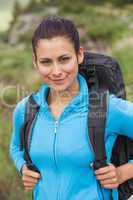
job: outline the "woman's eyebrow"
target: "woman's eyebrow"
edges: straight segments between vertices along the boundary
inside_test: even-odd
[[[51,58],[43,57],[39,59],[42,60],[46,60],[51,61],[52,59]],[[67,56],[71,56],[67,54],[64,54],[58,57],[56,58],[58,59],[62,59],[60,58]]]
[[[48,60],[49,61],[53,59],[49,58],[42,58],[44,57],[40,58],[40,60],[46,60],[47,61]]]
[[[64,54],[58,57],[58,59],[59,59],[66,56],[71,56],[68,54]]]

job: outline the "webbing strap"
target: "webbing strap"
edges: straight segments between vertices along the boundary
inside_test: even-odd
[[[29,154],[30,143],[31,139],[31,131],[32,125],[38,111],[39,107],[38,105],[33,98],[33,94],[31,94],[26,105],[25,112],[25,117],[24,121],[25,121],[23,126],[22,127],[20,131],[21,137],[21,142],[20,149],[23,150],[24,150],[24,157],[26,161],[27,167],[32,170],[38,172],[39,172],[35,165],[33,164]]]
[[[97,90],[96,90],[92,88],[90,91],[89,98],[89,108],[88,129],[89,136],[91,143],[92,144],[95,156],[95,160],[93,165],[94,169],[99,169],[97,168],[103,167],[107,165],[106,162],[105,142],[104,137],[105,125],[106,117],[107,99],[107,91],[101,89]]]

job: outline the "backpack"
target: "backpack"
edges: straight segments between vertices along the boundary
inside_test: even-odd
[[[106,119],[107,101],[108,97],[108,93],[115,94],[119,98],[126,99],[125,87],[120,67],[116,60],[111,57],[104,55],[94,53],[90,53],[86,51],[84,54],[84,58],[83,62],[79,66],[79,73],[85,77],[89,90],[89,110],[88,119],[89,121],[88,126],[88,130],[89,136],[93,149],[95,157],[94,163],[92,163],[94,170],[98,169],[107,165],[106,158],[105,146],[104,141],[104,134]],[[32,136],[32,129],[36,120],[37,112],[38,114],[39,107],[35,101],[34,102],[33,94],[31,94],[27,102],[25,112],[25,116],[24,123],[20,130],[20,150],[24,150],[24,157],[26,161],[28,168],[35,171],[40,172],[37,168],[33,163],[30,157],[28,151],[29,153],[30,144]],[[129,160],[133,159],[133,140],[132,140],[125,136],[119,135],[116,140],[113,149],[111,161],[115,166],[119,166],[125,163]],[[133,179],[131,179],[118,186],[119,200],[125,200],[129,198],[133,193]]]

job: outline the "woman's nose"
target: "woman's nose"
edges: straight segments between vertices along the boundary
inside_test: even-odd
[[[53,65],[52,75],[55,76],[59,76],[63,73],[62,72],[61,68],[57,63]]]

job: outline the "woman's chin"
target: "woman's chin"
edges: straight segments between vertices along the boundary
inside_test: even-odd
[[[63,84],[61,85],[54,85],[50,86],[50,88],[58,92],[62,92],[67,90],[69,87],[65,84],[66,85]]]

